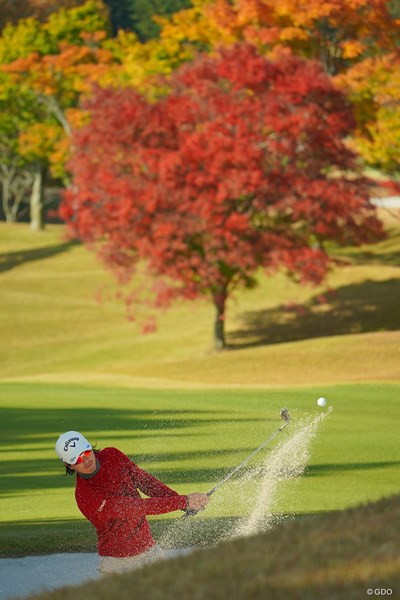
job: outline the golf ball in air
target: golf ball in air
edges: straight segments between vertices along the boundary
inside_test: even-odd
[[[326,405],[327,401],[324,397],[320,397],[317,401],[317,403],[320,407],[324,407]]]

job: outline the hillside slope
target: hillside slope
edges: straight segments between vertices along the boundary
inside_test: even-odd
[[[400,292],[400,221],[386,216],[389,239],[372,246],[335,250],[342,263],[331,274],[327,283],[331,292],[323,294],[326,288],[299,287],[282,274],[267,278],[260,273],[258,288],[239,292],[229,303],[226,327],[229,350],[218,354],[212,347],[213,308],[211,302],[178,303],[167,312],[158,315],[158,330],[150,335],[140,334],[140,310],[137,323],[126,320],[124,303],[116,298],[117,291],[112,278],[83,246],[64,242],[62,226],[50,226],[43,232],[34,235],[25,225],[8,226],[0,223],[0,326],[5,343],[0,346],[0,380],[73,383],[88,382],[111,386],[158,388],[182,388],[250,386],[275,386],[394,381],[399,381],[400,337],[400,318],[398,307]]]

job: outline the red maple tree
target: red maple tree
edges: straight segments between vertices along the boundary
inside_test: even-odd
[[[62,214],[74,235],[97,248],[103,260],[117,272],[129,277],[138,263],[145,261],[149,272],[156,277],[155,301],[159,306],[178,296],[192,299],[205,294],[210,296],[216,308],[215,339],[217,348],[225,345],[224,323],[226,300],[237,285],[254,285],[254,275],[260,266],[270,270],[283,267],[301,282],[322,282],[331,261],[324,245],[329,239],[341,244],[359,244],[374,241],[383,236],[382,227],[369,200],[369,181],[356,174],[357,159],[343,142],[354,126],[352,112],[343,95],[332,83],[318,63],[286,55],[271,63],[250,45],[240,45],[224,51],[217,57],[201,56],[172,75],[168,83],[168,93],[151,103],[131,89],[98,89],[86,106],[92,121],[74,135],[74,155],[70,165],[74,184],[64,199]]]

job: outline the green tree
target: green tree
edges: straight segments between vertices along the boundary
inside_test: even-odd
[[[157,22],[152,18],[155,16],[169,16],[192,5],[191,0],[133,0],[132,21],[132,28],[138,36],[141,41],[145,41],[157,37],[160,32],[160,27]]]
[[[110,30],[107,9],[100,0],[90,0],[83,5],[69,10],[63,9],[51,15],[47,22],[43,24],[32,18],[20,21],[15,26],[7,25],[0,39],[0,62],[2,71],[14,87],[14,97],[30,98],[30,103],[16,102],[12,94],[4,99],[12,116],[17,109],[16,120],[20,125],[16,128],[18,143],[13,145],[13,152],[18,152],[21,162],[29,162],[33,177],[31,204],[31,224],[34,229],[44,228],[43,200],[46,175],[59,146],[63,147],[64,140],[72,131],[67,112],[79,105],[79,99],[87,84],[97,78],[99,64],[101,73],[108,70],[112,57],[111,51],[101,50],[101,43],[105,36],[104,30]],[[57,152],[60,156],[66,152]]]
[[[114,35],[120,30],[135,32],[142,42],[155,38],[160,34],[161,28],[159,24],[152,18],[155,16],[169,16],[192,5],[190,0],[104,0],[105,5],[108,7]]]
[[[32,122],[33,116],[29,108],[32,98],[22,92],[10,79],[6,74],[0,73],[0,177],[2,200],[2,209],[7,222],[13,222],[17,220],[21,203],[31,191],[33,179],[29,161],[21,155],[19,147],[19,135]]]
[[[104,0],[104,2],[108,8],[114,36],[120,30],[133,30],[134,16],[133,18],[134,10],[134,5],[132,0]]]

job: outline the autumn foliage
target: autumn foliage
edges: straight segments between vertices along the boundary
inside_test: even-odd
[[[217,309],[216,338],[218,346],[225,344],[223,326],[226,299],[237,285],[252,285],[255,272],[261,266],[271,270],[282,267],[302,281],[321,282],[331,262],[323,244],[330,239],[343,244],[369,242],[383,234],[368,198],[368,182],[348,172],[355,167],[355,158],[342,142],[354,125],[351,111],[344,98],[317,63],[287,56],[270,63],[252,47],[244,45],[225,50],[218,58],[201,57],[177,71],[169,80],[170,92],[152,104],[133,90],[99,89],[86,106],[91,116],[91,123],[74,134],[75,152],[70,166],[73,176],[73,186],[66,196],[62,210],[71,232],[91,245],[96,244],[102,259],[118,273],[129,277],[138,261],[145,261],[151,274],[156,276],[155,301],[158,306],[179,295],[189,299],[209,293]]]
[[[344,91],[354,106],[357,123],[357,128],[352,137],[352,144],[368,163],[395,177],[399,175],[400,169],[400,51],[376,57],[369,58],[355,65],[345,73],[336,77],[336,82]]]
[[[163,49],[172,54],[174,47],[181,46],[181,52],[187,52],[188,42],[209,49],[222,45],[226,46],[243,41],[257,45],[262,52],[270,55],[283,50],[308,58],[320,60],[329,73],[343,72],[353,64],[365,58],[393,51],[397,46],[400,33],[400,21],[394,9],[396,3],[385,0],[278,0],[202,0],[192,0],[193,8],[178,12],[169,19],[161,20]]]

